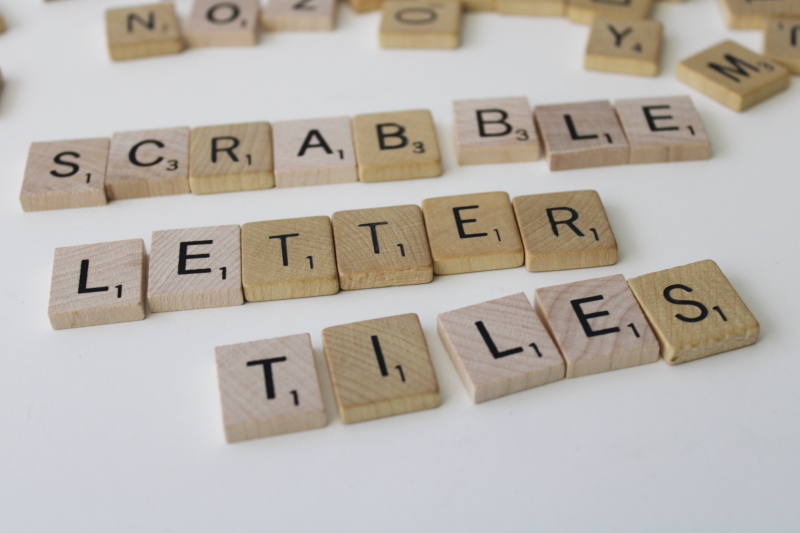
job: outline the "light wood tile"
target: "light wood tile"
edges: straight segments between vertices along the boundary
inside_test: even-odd
[[[326,31],[333,30],[335,26],[337,4],[336,0],[269,0],[261,15],[262,25],[267,31]]]
[[[523,247],[508,194],[504,192],[481,193],[424,199],[422,205],[434,266],[434,273],[443,275],[518,267],[523,264]]]
[[[107,198],[111,200],[181,194],[189,193],[189,127],[114,133],[111,140],[105,186]]]
[[[536,289],[535,294],[535,309],[553,337],[567,363],[566,377],[571,378],[655,362],[659,357],[659,344],[642,311],[622,275],[606,277]]]
[[[200,194],[262,189],[274,187],[272,139],[271,125],[266,122],[250,123],[201,127],[192,129],[190,135],[190,188],[193,193]]]
[[[734,110],[743,111],[787,88],[789,84],[789,74],[787,69],[751,51],[732,41],[725,41],[680,62],[676,71],[678,79]]]
[[[112,60],[121,60],[152,56],[178,53],[182,51],[184,46],[180,31],[179,22],[172,3],[162,3],[110,9],[105,12],[107,40],[109,53]]]
[[[144,298],[145,266],[145,251],[143,239],[133,239],[105,243],[57,248],[55,252],[48,310],[48,316],[54,330],[141,320],[145,318]]]
[[[648,274],[631,279],[628,283],[659,339],[664,359],[671,364],[682,363],[756,343],[759,333],[759,324],[715,262],[707,260]]]
[[[284,187],[354,182],[358,180],[357,166],[349,116],[334,118],[277,122],[272,124],[273,130],[275,157],[275,182],[277,187]]]
[[[778,0],[762,1],[740,0],[720,0],[720,6],[728,26],[737,29],[763,29],[769,18],[783,18],[800,17],[800,0]]]
[[[507,15],[540,16],[546,16],[557,17],[566,15],[566,8],[567,4],[566,0],[494,0],[494,10],[500,13]]]
[[[382,8],[384,0],[347,0],[348,3],[353,10],[358,13],[363,13],[378,10]]]
[[[438,332],[473,402],[479,403],[563,379],[565,375],[566,364],[524,293],[517,294],[452,311],[438,315]]]
[[[538,136],[533,123],[532,112],[526,97],[505,98],[457,101],[453,102],[457,153],[459,165],[537,161],[540,156],[540,146]]]
[[[324,427],[327,421],[309,334],[299,334],[277,338],[217,347],[215,352],[224,428],[227,442],[231,443],[246,440]]]
[[[667,97],[620,100],[615,102],[615,108],[630,146],[630,164],[701,160],[709,159],[711,144],[701,119],[688,95]]]
[[[95,138],[52,142],[34,142],[30,147],[20,197],[20,201],[24,211],[34,211],[105,205],[107,201],[104,186],[109,147],[109,138]]]
[[[383,10],[379,34],[380,46],[384,48],[458,48],[460,41],[461,17],[461,3],[457,1],[448,1],[430,2],[418,0],[387,0],[383,5]]]
[[[332,218],[340,287],[346,290],[427,283],[433,280],[433,267],[422,212],[417,205],[397,206],[336,212]]]
[[[335,294],[339,291],[339,286],[331,222],[327,216],[310,217],[249,223],[242,225],[242,270],[244,295],[247,301],[263,301]]]
[[[591,25],[596,17],[635,20],[648,19],[654,4],[654,0],[568,0],[567,9],[567,16],[571,22]]]
[[[537,106],[534,110],[534,115],[546,152],[550,170],[562,170],[628,164],[630,152],[629,146],[613,107],[608,101],[589,102],[557,105]]]
[[[764,56],[784,66],[794,75],[800,75],[800,18],[793,19],[769,19],[764,30],[764,42],[763,46]]]
[[[440,152],[435,126],[430,111],[426,110],[405,111],[370,114],[356,116],[353,120],[353,135],[358,165],[359,179],[364,182],[373,182],[432,177],[440,176],[442,172]]]
[[[585,69],[638,75],[657,76],[659,69],[662,40],[662,24],[656,21],[640,20],[610,19],[597,17],[593,22],[584,58]]]
[[[153,232],[148,287],[148,301],[152,312],[160,312],[239,305],[243,303],[241,280],[240,229],[238,225],[158,231]]]
[[[187,45],[191,47],[236,46],[254,46],[257,42],[257,37],[259,18],[259,5],[258,0],[194,0],[193,8],[184,28],[184,32]]]
[[[522,196],[514,198],[513,205],[525,250],[525,264],[528,271],[537,272],[612,265],[617,262],[617,244],[598,192],[591,190],[564,192]]]
[[[417,314],[407,314],[327,328],[322,333],[324,348],[330,371],[340,417],[345,424],[437,407],[440,403],[438,383],[430,358],[426,341]]]

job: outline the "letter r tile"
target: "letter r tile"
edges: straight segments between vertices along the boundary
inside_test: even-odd
[[[215,352],[225,434],[229,443],[245,440],[323,427],[327,422],[309,334],[299,334],[277,338],[217,347]]]
[[[438,315],[438,328],[440,336],[473,402],[478,403],[556,381],[565,378],[565,363],[557,348],[523,292]]]
[[[159,312],[239,305],[243,303],[241,276],[241,260],[240,227],[236,225],[159,231],[153,231],[148,286],[148,302],[152,312]]]
[[[567,364],[566,378],[571,378],[655,362],[659,357],[659,344],[642,311],[622,275],[607,277],[536,289],[535,294],[535,309],[555,340]]]

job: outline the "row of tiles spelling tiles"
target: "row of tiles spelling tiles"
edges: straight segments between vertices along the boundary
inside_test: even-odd
[[[372,182],[441,176],[442,169],[438,138],[431,113],[423,109],[345,117],[268,123],[264,122],[191,128],[178,128],[115,133],[110,141],[106,138],[31,143],[20,199],[24,211],[104,205],[110,200],[188,193],[209,193],[360,181]],[[609,101],[537,106],[532,114],[526,97],[454,101],[454,114],[458,160],[460,165],[533,161],[540,159],[540,136],[552,170],[640,163],[709,159],[711,147],[701,119],[688,96],[619,100],[613,106]]]
[[[760,332],[758,323],[714,261],[706,260],[625,280],[622,274],[536,289],[534,309],[524,292],[437,315],[439,335],[473,402],[479,403],[556,381],[656,362],[660,352],[669,364],[682,363],[755,343]],[[436,407],[440,404],[439,387],[419,319],[414,313],[325,328],[321,336],[341,421],[349,423]],[[215,348],[225,436],[231,442],[321,427],[328,424],[308,333]]]
[[[617,244],[598,192],[592,190],[519,196],[511,202],[506,192],[491,192],[425,199],[422,204],[340,211],[332,215],[247,223],[243,224],[153,232],[148,266],[144,242],[140,239],[58,248],[55,252],[48,314],[54,330],[145,319],[144,288],[152,312],[159,312],[239,305],[246,301],[263,301],[334,294],[346,290],[429,283],[435,274],[442,275],[520,267],[524,261],[529,271],[549,271],[611,265],[617,262]]]

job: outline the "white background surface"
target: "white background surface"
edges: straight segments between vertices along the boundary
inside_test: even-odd
[[[800,526],[800,371],[798,317],[797,121],[800,110],[800,84],[744,113],[736,113],[680,83],[672,75],[678,61],[727,37],[760,51],[760,32],[726,30],[718,6],[708,0],[658,4],[653,16],[666,24],[661,76],[654,79],[583,71],[581,58],[589,29],[562,19],[539,19],[484,13],[465,15],[462,47],[454,51],[392,51],[377,48],[378,13],[358,15],[343,6],[336,32],[315,34],[262,34],[259,46],[246,49],[200,49],[166,57],[111,63],[105,49],[103,10],[130,1],[70,0],[55,2],[4,0],[0,6],[10,29],[0,37],[0,66],[7,81],[0,98],[0,250],[0,328],[0,531],[579,531],[797,531]],[[599,190],[621,249],[617,266],[536,274],[521,269],[439,277],[427,285],[344,292],[334,296],[151,315],[144,321],[62,331],[50,329],[46,308],[55,247],[137,238],[149,243],[151,231],[330,214],[338,210],[416,203],[433,196],[502,190],[513,196],[589,188]],[[112,135],[113,131],[324,117],[418,108],[431,109],[437,123],[445,172],[441,178],[376,184],[352,184],[197,196],[188,195],[113,202],[103,207],[23,214],[18,199],[29,142]],[[716,260],[762,325],[761,339],[753,346],[675,367],[659,363],[551,384],[476,406],[470,401],[435,331],[437,313],[522,291],[531,299],[534,288],[620,273],[631,277],[708,258]],[[451,103],[454,99],[526,95],[532,104],[691,94],[713,142],[711,161],[549,172],[545,162],[457,167],[452,140]],[[319,332],[327,326],[411,312],[420,314],[444,400],[438,409],[346,426],[337,420]],[[305,332],[311,333],[331,422],[323,429],[229,445],[224,442],[213,352],[215,346]],[[186,17],[191,4],[181,0],[178,11]]]

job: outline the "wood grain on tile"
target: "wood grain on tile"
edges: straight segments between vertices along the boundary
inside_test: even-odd
[[[493,9],[498,12],[507,15],[538,16],[560,17],[566,15],[566,8],[567,4],[566,0],[494,0]]]
[[[793,75],[800,75],[800,18],[792,19],[769,19],[766,24],[764,30],[763,55],[787,68]]]
[[[340,417],[345,424],[437,407],[440,403],[439,387],[430,358],[426,341],[417,314],[407,314],[327,328],[322,333],[324,348],[330,371]]]
[[[326,31],[333,30],[335,26],[337,4],[337,0],[270,0],[261,12],[261,19],[264,29],[270,31]]]
[[[143,239],[134,239],[104,243],[57,248],[54,257],[48,315],[54,330],[141,320],[145,318],[144,298],[145,286],[145,262],[146,256]]]
[[[252,46],[256,44],[259,20],[259,5],[258,0],[194,0],[192,11],[185,24],[184,33],[187,45],[191,47],[236,46]]]
[[[535,289],[535,309],[552,335],[567,363],[566,377],[571,378],[655,362],[659,357],[659,344],[647,320],[622,275],[606,277]]]
[[[461,2],[449,0],[433,2],[419,0],[388,0],[384,3],[379,34],[380,47],[387,48],[456,48],[460,45],[461,18]]]
[[[592,70],[649,76],[657,76],[659,69],[662,40],[662,24],[656,21],[598,18],[593,21],[584,57],[584,68]]]
[[[762,1],[740,0],[720,0],[720,6],[728,26],[735,29],[763,29],[768,19],[773,18],[785,18],[800,17],[800,0],[776,0]]]
[[[571,22],[591,25],[596,17],[634,20],[648,19],[654,4],[654,0],[568,0],[567,7],[567,16]]]
[[[105,14],[107,41],[109,53],[112,60],[121,60],[152,56],[178,53],[183,50],[183,42],[180,32],[179,22],[172,3],[162,3],[120,8],[108,9]]]

